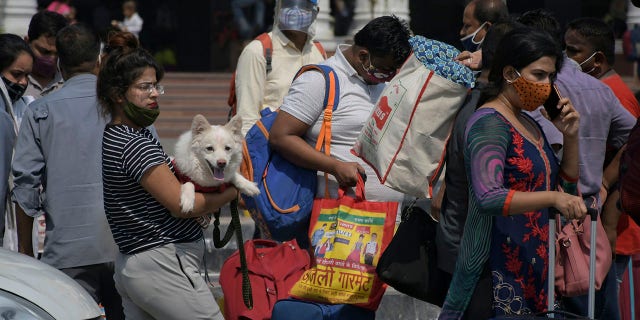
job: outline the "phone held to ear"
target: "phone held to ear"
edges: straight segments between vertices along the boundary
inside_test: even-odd
[[[560,113],[564,105],[558,108],[559,101],[562,97],[559,92],[557,87],[554,83],[550,95],[543,105],[550,119],[550,120],[554,120]]]

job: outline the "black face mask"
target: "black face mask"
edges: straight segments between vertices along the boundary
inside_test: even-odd
[[[13,82],[7,79],[6,77],[2,76],[1,78],[5,84],[9,97],[13,103],[20,99],[24,93],[26,91],[27,87],[26,85],[22,85],[18,83]]]

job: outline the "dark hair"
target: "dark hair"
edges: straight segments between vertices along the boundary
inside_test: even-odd
[[[28,53],[34,59],[34,55],[29,45],[20,37],[18,35],[5,33],[6,34],[0,34],[0,73],[6,69],[13,64],[18,57],[22,53]]]
[[[355,34],[354,39],[355,45],[367,48],[373,56],[381,57],[392,56],[395,63],[398,66],[402,65],[412,51],[409,42],[409,38],[412,34],[406,22],[395,16],[382,16],[372,20],[368,23],[359,31]]]
[[[103,115],[113,114],[115,109],[119,104],[117,100],[123,98],[130,85],[139,77],[141,76],[145,69],[150,67],[155,69],[158,83],[164,76],[164,71],[148,51],[140,47],[138,39],[131,32],[115,32],[110,35],[104,50],[106,55],[100,70],[97,81],[97,95],[103,110]]]
[[[613,30],[609,25],[600,19],[592,18],[580,18],[569,22],[567,30],[573,30],[580,35],[593,47],[594,51],[599,51],[603,52],[609,64],[613,65],[615,61],[615,39]]]
[[[494,23],[505,20],[509,19],[509,13],[506,4],[501,0],[474,0],[475,6],[473,14],[476,19],[481,23],[488,22]]]
[[[98,38],[91,29],[80,24],[74,24],[64,28],[56,35],[56,48],[58,53],[60,68],[68,74],[72,74],[80,72],[89,72],[93,70],[100,50],[100,43]]]
[[[479,103],[479,105],[496,97],[501,91],[504,85],[505,80],[503,76],[503,71],[505,67],[510,66],[514,67],[518,71],[541,58],[547,56],[556,58],[555,68],[558,73],[562,65],[563,57],[562,50],[554,39],[547,33],[527,27],[522,27],[514,29],[503,36],[499,43],[493,60],[488,78],[489,83],[486,89],[482,93]]]
[[[482,43],[482,58],[483,70],[489,70],[494,60],[495,53],[498,47],[499,43],[505,34],[516,28],[523,27],[523,25],[513,20],[507,20],[498,22],[492,24],[488,30]]]
[[[527,11],[516,20],[526,26],[530,27],[534,29],[546,32],[562,47],[564,46],[564,34],[559,22],[553,15],[553,14],[545,10],[541,9],[534,9],[536,10]]]
[[[128,5],[132,5],[134,10],[137,10],[137,2],[134,0],[126,0],[124,1],[123,2],[123,6]]]
[[[33,15],[30,21],[27,34],[29,42],[33,41],[44,35],[46,37],[55,37],[59,31],[68,25],[68,20],[62,15],[55,12],[43,10]]]

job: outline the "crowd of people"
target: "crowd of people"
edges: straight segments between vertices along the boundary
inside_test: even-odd
[[[105,310],[107,319],[224,319],[201,272],[205,241],[197,218],[221,208],[239,196],[233,185],[218,193],[196,193],[193,211],[184,214],[180,207],[180,182],[152,124],[158,116],[164,69],[140,43],[137,32],[142,24],[133,1],[124,1],[125,21],[113,23],[118,29],[102,39],[90,29],[69,19],[67,2],[58,0],[53,8],[33,15],[26,36],[0,34],[0,201],[2,244],[56,267],[80,283]],[[595,318],[622,319],[618,299],[619,284],[632,256],[640,252],[640,229],[617,205],[620,155],[640,113],[640,104],[614,68],[614,35],[611,27],[599,19],[582,18],[572,21],[564,31],[551,13],[537,9],[512,18],[503,0],[471,0],[462,14],[461,44],[465,50],[455,60],[475,71],[476,83],[457,115],[446,151],[447,168],[442,186],[431,202],[430,214],[439,219],[436,237],[439,276],[448,284],[439,293],[440,319],[486,319],[499,315],[545,312],[548,295],[555,295],[554,288],[547,288],[549,211],[557,212],[565,219],[584,219],[588,208],[599,209],[615,261],[596,296]],[[404,203],[409,197],[380,183],[373,168],[350,151],[383,90],[410,55],[412,33],[406,22],[394,16],[375,17],[353,36],[352,44],[340,44],[328,60],[314,40],[314,22],[318,13],[317,0],[277,0],[272,30],[267,34],[273,46],[266,58],[262,40],[250,40],[240,55],[235,80],[238,114],[242,116],[244,135],[260,117],[261,109],[280,110],[269,137],[272,148],[294,164],[318,172],[318,196],[337,197],[339,187],[354,187],[360,176],[365,175],[367,200]],[[330,156],[314,149],[323,119],[324,76],[310,71],[293,80],[300,66],[316,63],[332,67],[339,80],[339,105],[333,113]],[[586,316],[586,296],[557,298],[560,309]],[[34,245],[34,219],[45,216],[46,230],[42,253]],[[542,106],[556,86],[561,95],[557,107],[559,115],[552,119]],[[257,28],[244,25],[247,35]]]

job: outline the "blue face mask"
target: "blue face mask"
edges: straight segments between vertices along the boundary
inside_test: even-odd
[[[488,22],[484,22],[481,26],[472,33],[460,39],[461,42],[463,47],[465,51],[473,52],[477,51],[480,46],[483,40],[476,42],[474,39],[478,32],[483,29],[485,25]]]

